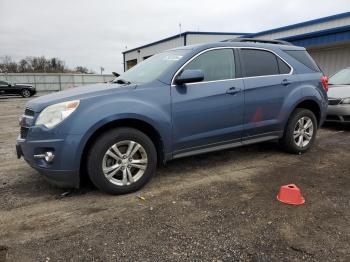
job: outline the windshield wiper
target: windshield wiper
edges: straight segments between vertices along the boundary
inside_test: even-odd
[[[118,79],[112,82],[114,83],[123,84],[127,84],[127,85],[131,84],[131,82],[123,79]]]

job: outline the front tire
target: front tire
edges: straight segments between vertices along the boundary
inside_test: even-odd
[[[117,128],[102,134],[93,144],[88,154],[87,161],[87,171],[90,178],[94,185],[102,191],[111,194],[124,194],[136,191],[143,187],[150,179],[156,170],[157,162],[157,153],[154,145],[150,138],[143,133],[133,128]]]
[[[286,151],[290,153],[297,154],[303,153],[309,150],[313,144],[315,140],[317,132],[317,121],[315,116],[313,112],[307,109],[301,108],[297,108],[293,113],[288,121],[287,125],[285,129],[283,138],[280,141],[283,147]]]

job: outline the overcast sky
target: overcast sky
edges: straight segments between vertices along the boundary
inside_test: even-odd
[[[78,65],[82,65],[99,72],[100,65],[104,67],[107,74],[113,71],[122,72],[122,52],[126,47],[130,49],[145,44],[179,33],[179,21],[182,25],[182,31],[251,32],[256,32],[335,14],[350,11],[350,0],[333,0],[329,1],[311,0],[240,0],[176,0],[170,1],[162,0],[38,0],[0,0],[0,56],[9,55],[15,60],[30,56],[36,56],[57,57],[65,61],[67,66],[73,68]]]

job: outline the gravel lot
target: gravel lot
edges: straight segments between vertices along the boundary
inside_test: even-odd
[[[0,97],[0,261],[160,261],[164,260],[181,261],[191,260],[220,261],[300,261],[350,261],[350,127],[330,126],[319,130],[317,142],[311,151],[303,155],[289,155],[280,150],[277,143],[271,142],[176,160],[159,169],[157,174],[147,186],[139,192],[146,200],[140,200],[136,194],[113,196],[102,194],[91,186],[86,186],[63,197],[65,190],[55,188],[46,183],[40,175],[23,161],[15,158],[14,147],[18,131],[18,118],[23,112],[27,99]],[[307,204],[300,206],[290,206],[282,204],[275,199],[280,185],[295,182],[302,190]]]

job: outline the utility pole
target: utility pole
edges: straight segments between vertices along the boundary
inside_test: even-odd
[[[104,70],[106,70],[102,67],[100,67],[101,75],[102,75]]]

